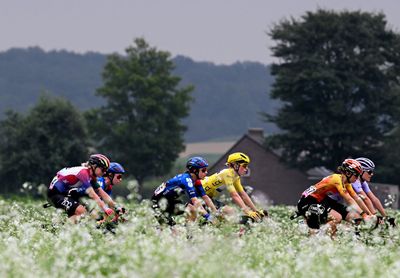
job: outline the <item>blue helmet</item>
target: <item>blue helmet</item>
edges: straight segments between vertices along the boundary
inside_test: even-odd
[[[190,171],[194,170],[195,169],[207,168],[208,167],[208,163],[204,158],[200,157],[192,157],[187,161],[186,168]]]
[[[115,173],[113,174],[121,173],[121,174],[125,173],[125,171],[121,164],[120,164],[116,162],[111,162],[108,170],[107,173]]]

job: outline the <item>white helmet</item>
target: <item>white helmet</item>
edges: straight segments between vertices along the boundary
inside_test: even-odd
[[[363,157],[358,158],[354,159],[360,163],[363,170],[364,171],[373,171],[375,168],[375,164],[370,159]]]

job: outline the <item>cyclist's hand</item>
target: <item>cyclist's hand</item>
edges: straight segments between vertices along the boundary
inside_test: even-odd
[[[119,215],[125,214],[126,210],[124,207],[117,207],[116,209],[116,213]]]
[[[107,216],[109,216],[115,213],[114,212],[111,208],[106,207],[108,208],[104,208],[104,211]]]
[[[268,216],[268,212],[265,210],[261,209],[256,212],[259,216],[261,218],[267,217]]]
[[[250,211],[247,211],[244,213],[252,219],[256,221],[259,221],[260,219],[260,217],[258,213],[254,211],[248,210]]]

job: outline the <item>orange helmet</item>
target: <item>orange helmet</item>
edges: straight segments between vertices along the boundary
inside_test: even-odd
[[[362,173],[363,172],[361,164],[356,160],[354,159],[346,159],[342,162],[342,166],[341,164],[343,170],[356,176],[360,176]]]

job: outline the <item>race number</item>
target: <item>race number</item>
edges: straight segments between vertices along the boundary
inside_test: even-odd
[[[154,192],[155,195],[157,195],[164,191],[165,187],[166,189],[166,185],[167,184],[163,183],[158,187],[157,188]]]
[[[302,195],[306,197],[315,192],[316,191],[316,187],[314,186],[310,186],[309,188],[304,191]]]
[[[187,182],[189,188],[192,188],[193,186],[193,184],[192,179],[188,178],[186,178],[186,182]]]

